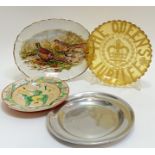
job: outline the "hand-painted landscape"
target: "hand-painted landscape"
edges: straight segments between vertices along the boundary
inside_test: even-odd
[[[78,64],[85,58],[86,48],[86,41],[84,40],[78,35],[74,33],[69,31],[57,30],[52,30],[52,34],[53,32],[55,34],[51,37],[45,35],[49,34],[46,31],[36,35],[30,39],[24,42],[21,49],[20,54],[21,57],[27,65],[28,64],[31,68],[31,69],[42,70],[50,69],[54,71],[60,72],[65,69],[68,70],[73,66],[77,65]]]

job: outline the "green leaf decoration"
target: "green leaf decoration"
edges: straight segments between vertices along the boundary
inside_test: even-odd
[[[38,96],[42,94],[42,91],[40,90],[35,90],[34,92],[33,90],[33,95],[36,96]]]
[[[41,101],[42,101],[44,105],[46,103],[48,99],[48,95],[44,94],[45,95],[42,95]]]
[[[16,84],[13,83],[12,86],[12,90],[13,92],[16,88]]]
[[[8,101],[8,103],[9,101],[11,105],[16,105],[16,102],[9,96],[7,96],[4,100]]]
[[[24,97],[25,103],[28,107],[29,106],[33,100],[32,101],[32,96],[28,96],[24,94],[21,95]]]
[[[13,82],[11,92],[11,97],[13,93],[16,88],[16,86]]]
[[[62,88],[63,87],[62,82],[57,82],[57,86],[60,88]]]

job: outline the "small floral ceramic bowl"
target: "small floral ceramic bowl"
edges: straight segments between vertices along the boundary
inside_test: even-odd
[[[24,79],[19,81],[13,82],[15,83],[10,84],[6,87],[4,89],[2,93],[2,98],[4,103],[6,104],[11,108],[18,111],[29,112],[33,112],[56,108],[59,105],[65,101],[68,96],[69,92],[69,88],[66,82],[56,78],[55,78],[39,77],[41,78],[36,78],[32,80],[28,79]]]

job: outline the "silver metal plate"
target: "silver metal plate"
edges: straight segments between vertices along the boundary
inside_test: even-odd
[[[129,131],[133,125],[134,121],[134,113],[132,109],[126,102],[119,98],[109,94],[93,92],[85,92],[70,97],[66,102],[66,104],[57,111],[52,111],[48,114],[47,121],[47,125],[50,132],[56,137],[64,141],[75,144],[86,145],[93,145],[110,143],[119,140],[125,136]]]

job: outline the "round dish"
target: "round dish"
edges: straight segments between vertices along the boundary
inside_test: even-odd
[[[54,78],[50,78],[40,77],[41,78],[36,78],[32,80],[24,79],[13,83],[4,88],[3,92],[2,93],[2,99],[4,103],[8,105],[8,107],[18,111],[27,112],[33,112],[45,110],[49,109],[53,109],[62,103],[68,97],[69,89],[67,83],[58,79]]]
[[[95,29],[91,34],[89,38],[88,45],[88,51],[87,58],[89,65],[89,67],[94,74],[105,84],[113,86],[125,86],[131,84],[139,79],[147,70],[150,64],[152,56],[152,51],[150,42],[145,33],[138,27],[130,22],[118,20],[115,20],[104,23]]]
[[[84,145],[93,145],[111,143],[119,140],[127,135],[133,125],[134,121],[134,113],[132,109],[126,102],[119,98],[109,94],[93,92],[86,92],[71,96],[66,102],[67,103],[57,111],[52,111],[48,114],[47,121],[47,125],[50,132],[56,137],[63,141],[75,144]]]
[[[20,71],[29,77],[44,76],[48,76],[55,77],[59,78],[63,80],[68,80],[73,78],[83,73],[87,68],[87,62],[85,58],[85,53],[87,52],[86,43],[89,36],[89,32],[80,24],[70,20],[60,19],[47,19],[49,20],[44,20],[36,22],[30,25],[23,29],[17,37],[14,46],[14,56],[15,62]]]

